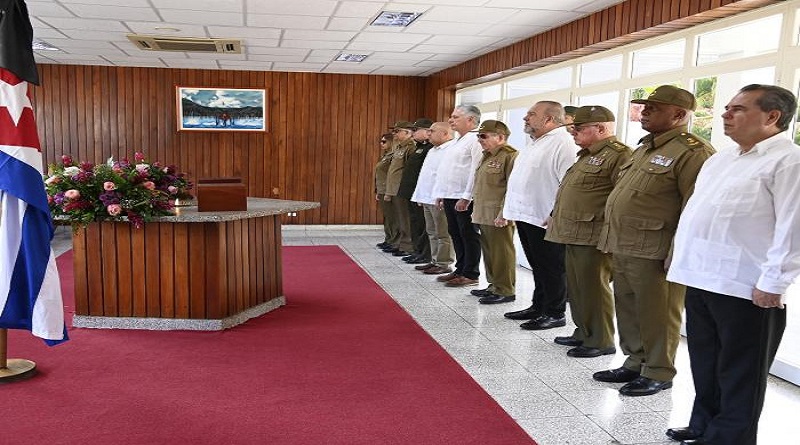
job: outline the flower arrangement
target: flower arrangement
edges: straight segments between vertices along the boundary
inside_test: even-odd
[[[178,173],[175,165],[163,166],[158,162],[149,163],[144,154],[136,152],[132,164],[127,158],[117,161],[111,158],[104,164],[93,165],[87,162],[75,163],[69,155],[63,155],[60,163],[49,165],[48,174],[45,178],[45,185],[52,215],[57,219],[64,219],[72,223],[73,227],[84,226],[93,221],[106,220],[129,220],[137,229],[155,217],[173,215],[173,204],[176,199],[188,199],[193,196],[189,193],[193,185],[182,173]]]

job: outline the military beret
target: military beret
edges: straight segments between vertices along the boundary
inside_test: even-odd
[[[632,103],[643,104],[650,102],[660,103],[674,105],[681,108],[694,111],[696,108],[696,100],[693,94],[686,90],[670,85],[663,85],[656,88],[647,98],[641,99],[635,99],[631,101]]]
[[[506,136],[510,135],[510,130],[503,122],[495,120],[487,120],[482,123],[478,129],[478,133],[492,133],[501,134]]]
[[[577,125],[589,123],[614,122],[615,118],[614,114],[606,108],[598,105],[591,106],[583,106],[577,109],[574,116],[574,124]]]

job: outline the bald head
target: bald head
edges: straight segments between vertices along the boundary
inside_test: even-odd
[[[431,143],[438,146],[454,138],[453,130],[449,127],[451,126],[446,122],[436,122],[430,126],[431,131],[429,139]]]

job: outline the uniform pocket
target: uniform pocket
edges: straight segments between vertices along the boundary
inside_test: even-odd
[[[631,216],[622,216],[620,219],[621,226],[619,236],[619,242],[621,247],[634,250],[646,254],[657,254],[663,247],[665,250],[664,222],[660,220]]]
[[[560,228],[559,232],[563,237],[578,240],[591,240],[595,225],[596,214],[588,213],[563,211],[559,220]]]
[[[670,173],[673,171],[671,166],[667,167],[656,165],[649,163],[635,171],[636,176],[630,186],[635,190],[649,194],[657,194],[674,192],[677,189],[674,177]]]

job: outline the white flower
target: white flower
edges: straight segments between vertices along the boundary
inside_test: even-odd
[[[64,175],[68,176],[72,176],[77,175],[81,171],[79,167],[75,166],[69,166],[71,167],[66,167],[64,170]]]
[[[150,165],[145,163],[135,164],[135,169],[139,172],[147,172],[149,169]]]

